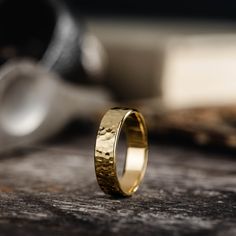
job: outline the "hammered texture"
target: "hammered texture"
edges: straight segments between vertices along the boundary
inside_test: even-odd
[[[106,113],[102,120],[98,131],[95,150],[95,169],[98,183],[100,187],[105,193],[115,195],[124,195],[120,187],[118,179],[116,172],[115,157],[115,146],[119,133],[119,127],[126,114],[132,112],[132,110],[124,108],[120,109],[116,108],[113,108]]]

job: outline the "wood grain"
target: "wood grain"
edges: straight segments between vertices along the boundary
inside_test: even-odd
[[[73,139],[30,147],[22,151],[0,156],[0,236],[19,235],[110,235],[211,235],[224,236],[236,234],[236,159],[227,153],[206,152],[196,149],[158,144],[153,139],[150,148],[149,163],[144,181],[137,193],[129,198],[113,198],[103,193],[97,185],[94,169],[93,156],[95,137],[95,132],[83,138],[79,136]]]

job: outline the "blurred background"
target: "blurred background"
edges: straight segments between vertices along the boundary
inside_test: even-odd
[[[236,27],[235,16],[236,4],[232,1],[210,1],[192,2],[186,1],[176,2],[172,1],[152,2],[98,2],[69,0],[65,1],[42,0],[34,1],[0,0],[0,151],[6,151],[45,141],[52,138],[62,138],[93,133],[105,111],[114,106],[126,106],[139,109],[145,116],[152,141],[162,140],[168,143],[181,143],[185,145],[210,146],[231,149],[236,148]]]

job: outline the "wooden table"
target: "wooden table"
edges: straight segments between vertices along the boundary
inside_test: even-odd
[[[87,135],[85,134],[62,141],[56,141],[27,148],[17,152],[1,155],[0,162],[0,236],[19,235],[99,235],[209,235],[225,236],[236,235],[236,153],[220,153],[182,146],[158,144],[153,137],[150,146],[150,157],[147,172],[143,183],[139,190],[132,198],[114,198],[104,195],[96,183],[93,162],[93,151],[95,131]]]

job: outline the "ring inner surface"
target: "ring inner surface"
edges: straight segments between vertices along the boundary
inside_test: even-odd
[[[126,193],[130,193],[134,192],[138,188],[139,184],[143,177],[145,170],[147,162],[147,142],[146,131],[144,126],[144,122],[141,116],[136,113],[131,113],[126,119],[124,123],[123,128],[125,132],[127,141],[127,151],[125,164],[123,174],[119,179],[121,190]]]

